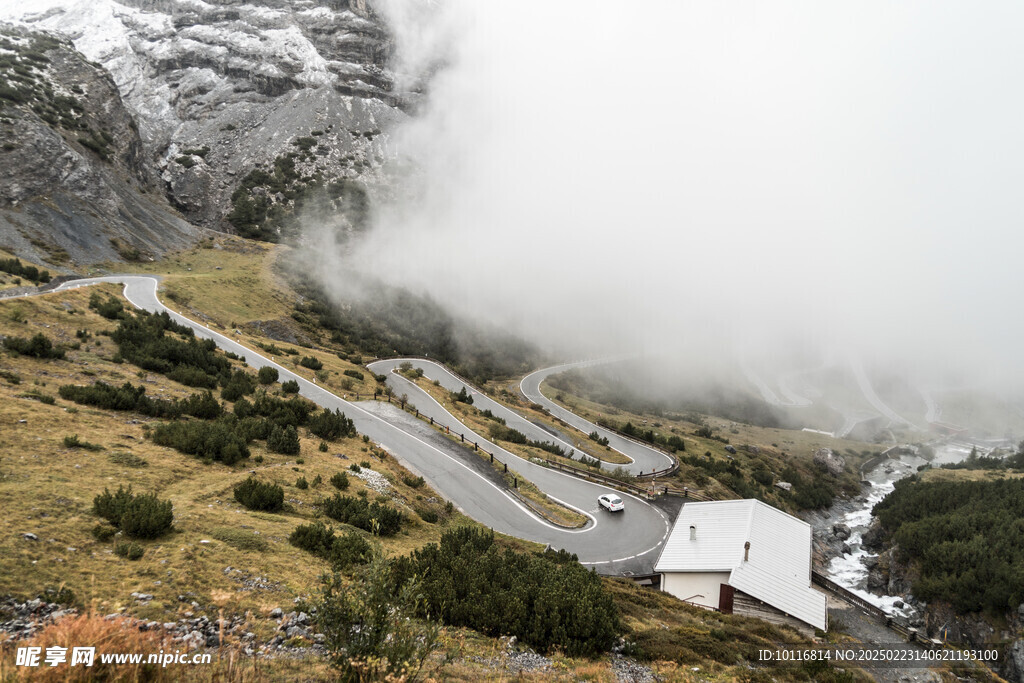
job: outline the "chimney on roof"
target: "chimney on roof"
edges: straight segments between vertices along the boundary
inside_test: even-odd
[[[690,533],[690,540],[695,542],[696,538],[696,526],[692,525],[689,527]]]
[[[746,541],[744,545],[744,562],[750,561],[749,560],[750,541]]]

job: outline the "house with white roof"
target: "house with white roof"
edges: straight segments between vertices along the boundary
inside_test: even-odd
[[[688,503],[684,505],[655,566],[655,571],[661,574],[661,589],[685,601],[722,612],[762,618],[773,623],[790,625],[805,633],[827,629],[827,597],[811,586],[812,556],[811,552],[812,530],[808,524],[757,499]]]

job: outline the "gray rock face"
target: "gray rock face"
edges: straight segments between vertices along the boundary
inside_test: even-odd
[[[1007,654],[1007,661],[1005,665],[1005,671],[1008,680],[1015,681],[1024,681],[1024,639],[1018,639],[1012,643]]]
[[[217,229],[230,229],[225,219],[232,206],[231,196],[247,173],[297,149],[292,143],[317,131],[315,151],[304,158],[296,170],[307,178],[318,172],[326,179],[359,178],[372,186],[380,181],[378,170],[388,153],[386,132],[406,117],[401,110],[414,96],[395,92],[393,75],[387,68],[392,42],[383,21],[364,0],[335,0],[325,3],[260,0],[240,4],[231,0],[120,0],[98,0],[74,3],[70,1],[54,10],[23,18],[32,26],[58,32],[71,38],[78,50],[107,69],[137,122],[147,162],[160,174],[167,197],[193,223]]]
[[[146,159],[134,120],[123,104],[110,75],[89,62],[68,43],[12,26],[0,26],[0,39],[15,53],[9,58],[16,62],[3,70],[4,77],[18,75],[17,87],[21,102],[6,101],[0,113],[2,119],[0,161],[0,241],[26,257],[58,266],[132,256],[141,259],[191,242],[197,231],[175,215],[156,190],[157,179]],[[42,53],[44,61],[31,57]]]
[[[846,467],[845,459],[828,448],[823,448],[816,451],[813,457],[814,464],[824,471],[826,471],[837,477],[844,472]]]

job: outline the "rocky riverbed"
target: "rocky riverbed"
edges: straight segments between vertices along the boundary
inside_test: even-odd
[[[886,460],[864,474],[865,484],[860,495],[855,498],[838,501],[827,511],[813,513],[806,518],[814,529],[816,562],[825,566],[828,577],[911,626],[919,627],[924,625],[921,605],[910,593],[910,579],[898,572],[890,574],[885,557],[881,557],[872,543],[873,527],[872,508],[894,489],[895,482],[916,472],[918,468],[929,462],[913,454],[903,454],[894,459]],[[962,461],[970,452],[966,447],[947,445],[938,449],[932,464]]]

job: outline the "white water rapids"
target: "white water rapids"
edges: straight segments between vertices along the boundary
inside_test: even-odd
[[[864,559],[877,557],[876,553],[869,552],[861,546],[863,534],[872,523],[872,508],[894,489],[895,482],[916,472],[918,467],[927,463],[924,459],[914,456],[903,456],[895,460],[884,461],[865,475],[872,485],[866,491],[866,502],[861,503],[852,511],[837,521],[850,527],[852,536],[846,541],[852,552],[832,559],[826,568],[829,578],[894,616],[910,617],[912,609],[909,605],[897,609],[895,603],[903,599],[898,596],[879,596],[867,591],[868,570],[864,563]],[[935,458],[930,462],[933,466],[960,461],[966,458],[970,451],[970,447],[959,445],[944,445],[937,449]]]

